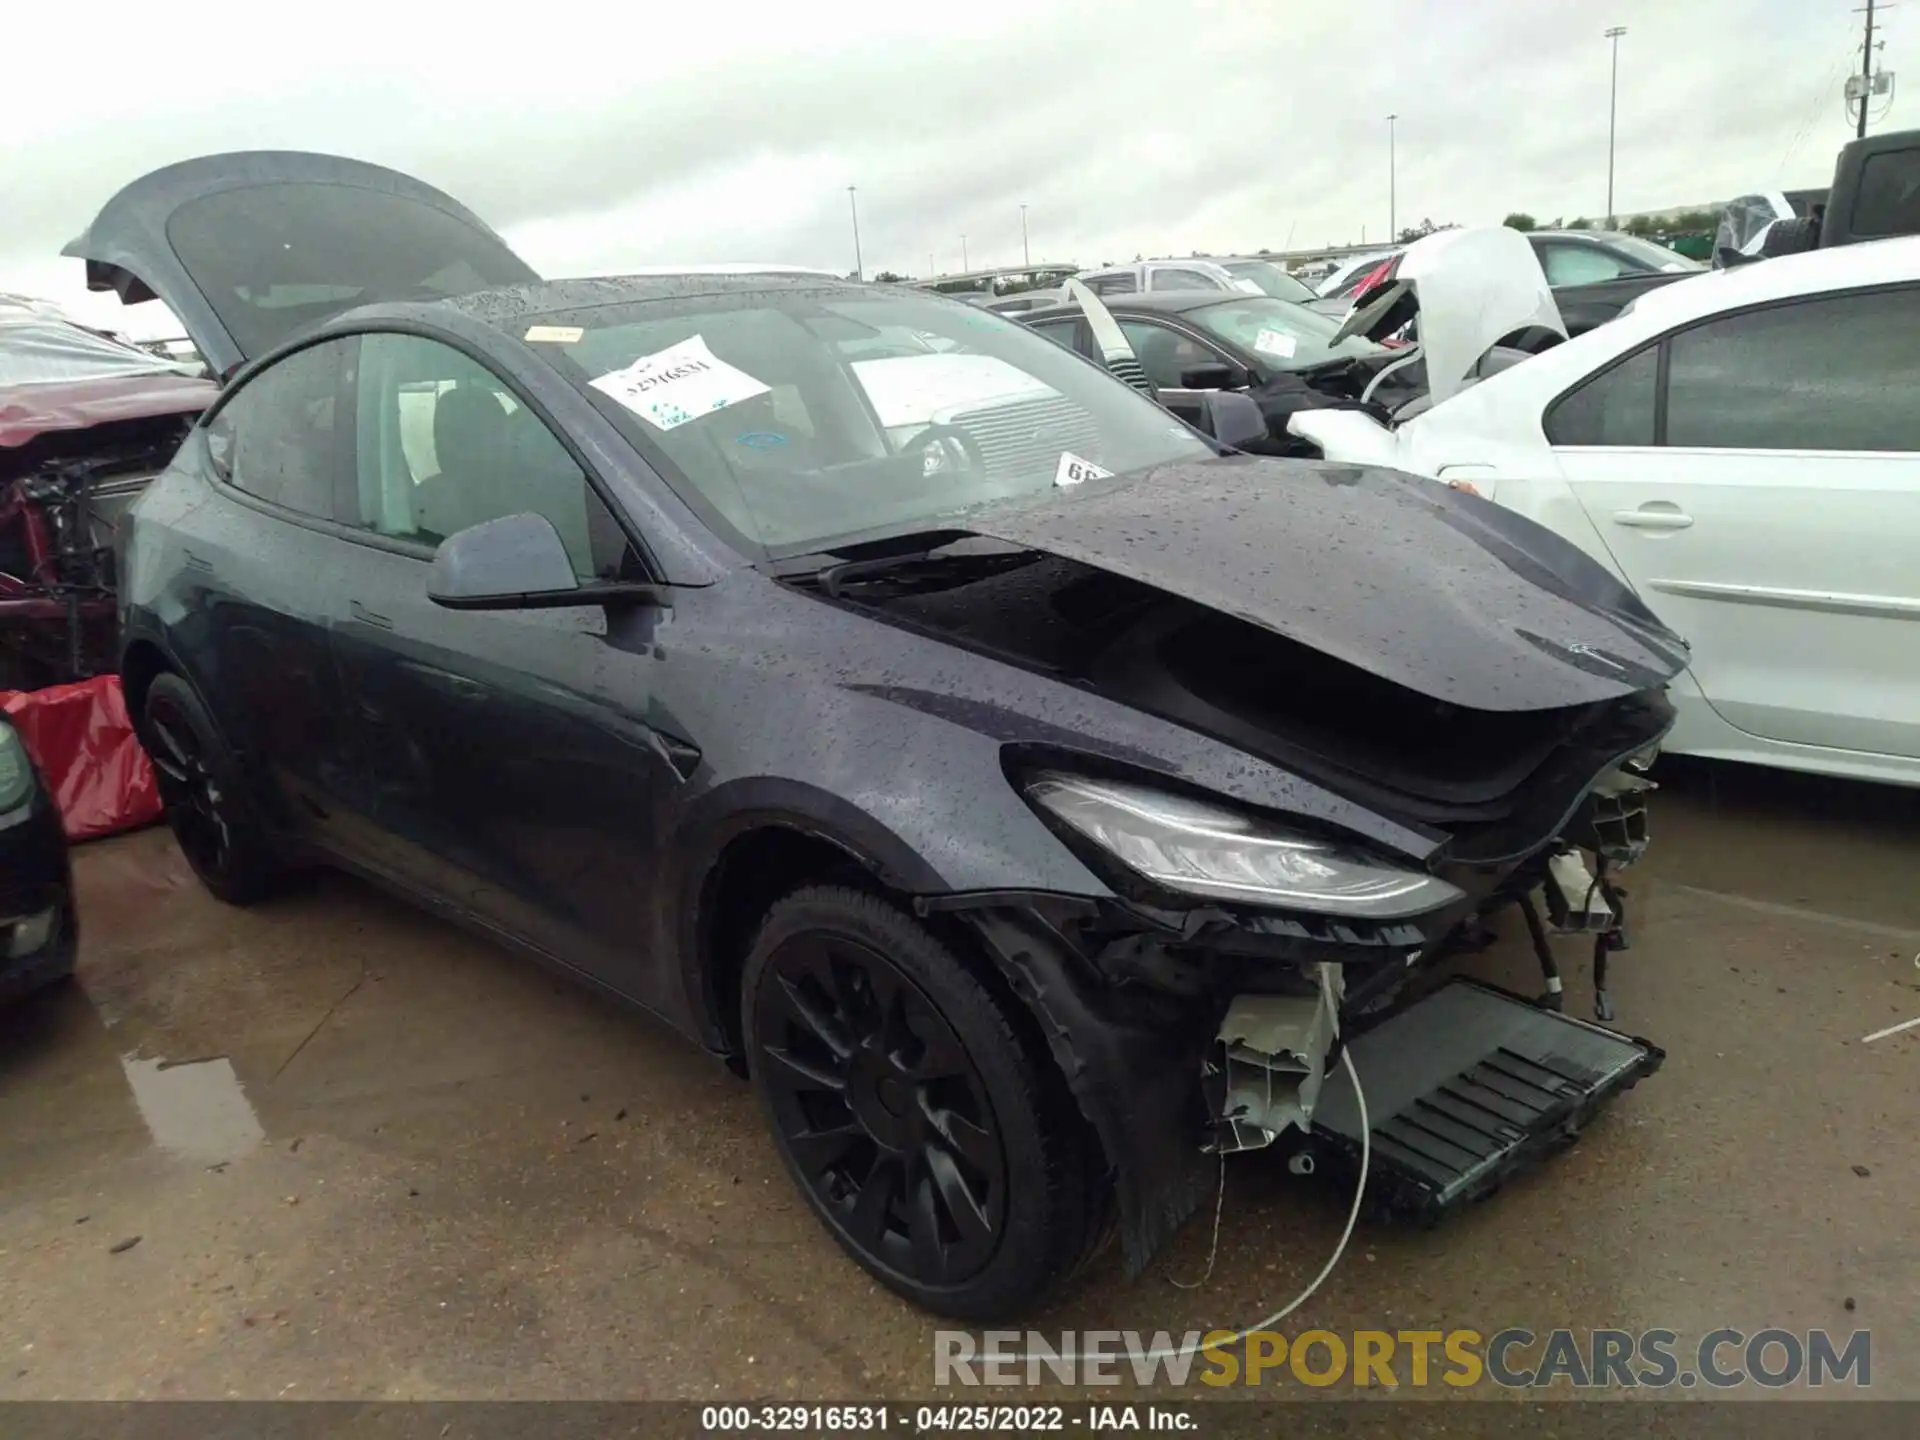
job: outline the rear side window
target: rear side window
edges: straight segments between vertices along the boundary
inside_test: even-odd
[[[1671,336],[1665,442],[1672,446],[1748,449],[1920,451],[1920,336],[1920,287],[1846,294],[1792,302],[1722,318]]]
[[[1070,318],[1059,320],[1035,324],[1030,327],[1040,335],[1065,349],[1076,350],[1077,320]]]
[[[340,396],[352,377],[358,341],[351,338],[325,342],[293,353],[249,380],[220,410],[207,427],[215,466],[230,485],[257,498],[312,516],[333,519],[335,481],[343,439],[337,421],[343,411]]]
[[[1151,288],[1156,291],[1215,290],[1221,288],[1216,282],[1200,272],[1184,269],[1163,269],[1152,272]]]
[[[1849,228],[1856,239],[1920,234],[1920,146],[1871,155],[1862,166],[1857,195]]]
[[[1137,289],[1135,275],[1131,272],[1093,277],[1084,281],[1094,293],[1101,295],[1127,293],[1135,293]]]
[[[1550,443],[1563,446],[1650,446],[1656,443],[1656,410],[1659,345],[1650,345],[1567,394],[1549,412],[1544,426]]]
[[[1151,382],[1157,389],[1179,389],[1185,387],[1184,373],[1192,368],[1222,364],[1225,357],[1184,334],[1153,322],[1123,319],[1118,324]]]

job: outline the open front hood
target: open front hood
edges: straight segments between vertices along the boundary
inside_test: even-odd
[[[1418,338],[1434,405],[1462,390],[1486,352],[1514,333],[1541,327],[1565,337],[1568,332],[1531,244],[1524,234],[1503,226],[1442,231],[1413,242],[1398,256],[1388,277],[1355,297],[1353,307],[1335,340],[1361,336],[1380,341],[1418,315]]]
[[[472,212],[431,186],[384,167],[320,153],[258,151],[199,157],[149,173],[118,191],[63,253],[86,260],[89,288],[116,291],[127,304],[158,298],[172,309],[217,377],[348,308],[381,301],[439,298],[541,278]]]
[[[1433,699],[1483,711],[1527,711],[1583,705],[1660,687],[1686,664],[1686,647],[1605,569],[1560,537],[1507,509],[1400,471],[1231,455],[1056,492],[1041,500],[994,504],[966,516],[971,532],[1078,561],[1181,596],[1246,621]]]

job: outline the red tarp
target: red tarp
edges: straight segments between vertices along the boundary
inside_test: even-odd
[[[75,683],[28,691],[0,691],[0,707],[15,726],[56,802],[69,840],[85,840],[148,824],[162,815],[155,774],[130,725],[118,676],[110,674]]]

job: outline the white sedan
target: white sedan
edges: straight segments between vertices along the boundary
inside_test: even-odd
[[[1701,275],[1647,293],[1618,318],[1466,389],[1390,431],[1356,411],[1317,410],[1295,416],[1292,427],[1333,459],[1385,464],[1459,483],[1546,525],[1613,568],[1693,647],[1693,667],[1673,688],[1681,719],[1665,747],[1672,751],[1920,786],[1920,237],[1842,246]]]

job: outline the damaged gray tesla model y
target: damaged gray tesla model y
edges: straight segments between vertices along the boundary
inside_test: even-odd
[[[697,274],[544,282],[471,212],[417,180],[335,157],[257,152],[188,161],[128,185],[72,246],[95,286],[170,304],[226,386],[122,527],[123,679],[182,849],[215,895],[244,903],[300,863],[340,863],[654,1012],[748,1071],[790,1174],[832,1236],[883,1283],[938,1313],[989,1318],[1034,1307],[1115,1233],[1134,1269],[1213,1192],[1217,1154],[1283,1141],[1337,1169],[1372,1154],[1374,1199],[1428,1219],[1486,1189],[1658,1062],[1657,1049],[1482,985],[1420,981],[1463,926],[1496,906],[1546,889],[1560,913],[1619,912],[1609,871],[1645,843],[1639,770],[1670,721],[1663,690],[1686,651],[1621,584],[1557,536],[1478,498],[1397,473],[1242,456],[1173,418],[1146,394],[1012,321],[919,292],[794,275]],[[1607,905],[1551,885],[1573,856]],[[1373,1122],[1355,1120],[1357,1073]]]

